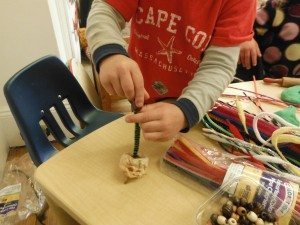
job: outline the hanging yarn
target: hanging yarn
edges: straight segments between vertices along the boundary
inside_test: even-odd
[[[286,89],[281,93],[281,100],[285,101],[286,102],[297,104],[300,104],[300,85],[296,85],[298,86],[294,86]]]

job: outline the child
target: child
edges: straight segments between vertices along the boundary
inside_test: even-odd
[[[186,131],[200,121],[203,116],[211,107],[231,81],[234,76],[239,53],[239,44],[252,38],[252,29],[256,11],[256,0],[216,0],[212,1],[202,0],[171,0],[167,1],[157,0],[95,0],[88,18],[87,37],[92,53],[94,62],[99,73],[101,83],[108,93],[124,96],[135,103],[137,107],[142,107],[140,113],[126,116],[127,122],[140,124],[145,140],[164,141],[173,137],[180,131]],[[125,49],[125,44],[120,32],[124,26],[125,22],[131,20],[131,37],[129,47],[129,55]],[[156,102],[168,98],[179,98],[172,103]]]
[[[257,64],[257,58],[261,57],[264,76],[278,78],[286,76],[296,77],[300,77],[300,37],[299,32],[300,0],[268,0],[265,6],[260,9],[257,14],[256,21],[254,26],[255,36],[251,41],[244,42],[241,46],[240,55],[240,61],[245,68],[249,70],[248,72],[257,75],[257,72],[253,72],[253,70]],[[251,75],[241,77],[243,72],[239,71],[238,72],[237,76],[245,80],[253,80]]]

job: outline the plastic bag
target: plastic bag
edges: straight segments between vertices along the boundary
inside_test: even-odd
[[[41,190],[33,179],[33,175],[36,168],[27,153],[21,157],[17,159],[7,162],[2,182],[0,184],[0,224],[7,225],[11,225],[26,219],[29,215],[34,214],[42,214],[45,208],[46,204],[45,197]]]

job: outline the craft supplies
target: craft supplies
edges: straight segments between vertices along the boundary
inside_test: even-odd
[[[281,97],[280,97],[282,101],[295,104],[300,104],[300,85],[295,86],[291,87],[290,87],[286,89],[281,93]]]
[[[277,115],[275,114],[265,112],[261,112],[263,113],[260,113],[255,116],[254,117],[252,125],[253,126],[253,130],[257,139],[264,145],[267,146],[272,147],[272,144],[271,144],[265,140],[261,137],[260,132],[258,128],[258,121],[259,123],[260,119],[266,117],[264,116],[268,116],[275,120],[281,124],[285,126],[289,126],[293,127],[294,125],[283,119]],[[273,130],[274,131],[277,129]]]
[[[237,96],[236,98],[236,105],[238,113],[239,118],[243,126],[244,130],[247,134],[249,134],[247,129],[246,120],[245,114],[241,104]]]
[[[283,160],[288,161],[278,148],[278,144],[281,143],[289,142],[297,144],[300,144],[300,136],[290,135],[292,134],[285,134],[288,133],[298,132],[299,135],[300,131],[300,128],[292,127],[283,127],[273,132],[271,139],[272,143],[278,154]],[[297,166],[290,164],[288,166],[292,172],[296,175],[300,177],[300,168],[297,167]]]
[[[269,78],[265,78],[262,80],[266,83],[274,83],[278,84],[283,87],[291,87],[296,85],[300,85],[300,78],[284,77],[282,78],[277,79]]]
[[[263,94],[257,93],[255,93],[255,92],[240,88],[232,87],[228,86],[230,87],[227,88],[237,90],[247,93],[249,93],[257,95],[254,99],[259,98],[261,102],[262,101],[265,102],[269,104],[272,104],[280,106],[285,106],[293,105],[297,107],[300,107],[300,104],[289,102],[282,101],[271,97]],[[234,97],[234,99],[236,95],[221,94],[223,95],[221,96],[230,97]],[[241,97],[240,95],[239,97]]]
[[[201,205],[197,213],[197,225],[220,225],[224,224],[241,225],[271,225],[269,224],[287,225],[298,224],[300,220],[298,209],[299,205],[299,186],[280,177],[262,171],[255,168],[238,164],[231,164],[228,169],[221,187],[216,190],[212,197],[202,204]]]
[[[260,107],[261,107],[260,100],[258,97],[258,90],[255,76],[253,76],[253,81],[255,93],[256,99],[256,104]]]
[[[300,122],[297,117],[296,115],[297,109],[297,108],[293,106],[290,106],[282,110],[280,110],[274,113],[290,123],[296,126],[300,126]]]
[[[275,114],[264,112],[259,114],[255,116],[247,112],[243,112],[245,113],[247,129],[250,134],[245,134],[243,126],[240,121],[237,110],[234,106],[232,106],[218,102],[214,108],[207,114],[213,122],[220,126],[227,131],[230,130],[228,126],[228,121],[236,127],[243,136],[247,142],[251,142],[257,145],[263,144],[263,145],[269,147],[271,152],[275,152],[275,149],[272,144],[267,141],[271,138],[273,132],[278,129],[282,126],[295,126],[291,124]],[[279,146],[281,151],[287,159],[295,165],[299,162],[300,147],[293,143],[283,143]],[[212,126],[207,128],[213,128],[216,131],[229,136],[228,134]],[[206,126],[205,122],[203,126]],[[235,145],[234,148],[238,148]]]
[[[204,185],[213,189],[219,187],[218,191],[222,190],[222,194],[230,195],[236,198],[231,198],[226,201],[219,199],[212,203],[209,199],[202,208],[205,209],[205,213],[199,213],[198,224],[206,224],[210,219],[206,217],[212,215],[213,220],[218,225],[223,225],[225,216],[225,224],[234,224],[236,220],[236,225],[245,224],[252,225],[254,223],[258,225],[277,222],[280,225],[294,224],[289,222],[296,219],[300,212],[300,203],[298,199],[298,190],[300,182],[300,177],[280,171],[271,172],[260,166],[252,158],[264,163],[265,165],[272,164],[291,166],[292,164],[279,158],[276,152],[264,147],[254,145],[254,144],[221,134],[211,129],[204,129],[204,133],[210,135],[214,135],[218,141],[223,141],[227,144],[235,144],[235,147],[243,149],[245,154],[252,151],[252,156],[243,154],[237,155],[226,153],[216,149],[204,147],[195,142],[180,135],[169,148],[163,159],[161,169],[164,173],[196,190],[200,187],[194,184],[197,183],[202,185],[201,191]],[[253,179],[254,183],[243,180],[239,180],[224,192],[224,186],[242,176]],[[267,216],[261,214],[265,209],[270,215],[275,213],[278,220],[273,222],[266,220]],[[207,211],[213,205],[219,207],[217,211]],[[225,201],[231,206],[224,206]],[[256,208],[257,203],[263,205]],[[222,202],[223,206],[220,209],[220,202]],[[260,156],[259,152],[265,153]],[[212,213],[217,213],[214,217]],[[245,217],[247,220],[241,221]],[[207,224],[215,224],[211,222]],[[247,221],[252,222],[248,224]]]
[[[149,162],[149,158],[147,157],[139,156],[138,151],[139,153],[140,141],[140,127],[138,123],[135,123],[134,136],[134,146],[132,154],[124,153],[121,157],[119,164],[120,169],[122,170],[126,178],[125,183],[126,183],[131,179],[139,178],[146,174],[146,170],[148,166]],[[131,102],[132,110],[135,114],[139,112],[142,109],[137,107],[136,106],[133,102],[132,104]]]
[[[149,162],[149,159],[146,157],[141,157],[135,158],[131,155],[126,153],[121,156],[121,157],[119,165],[121,170],[122,170],[126,178],[125,182],[126,184],[129,180],[130,179],[139,178],[146,174],[146,170],[148,166]]]

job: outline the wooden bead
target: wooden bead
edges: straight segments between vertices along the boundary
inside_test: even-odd
[[[260,218],[258,218],[255,223],[257,225],[264,225],[264,221]]]
[[[260,215],[261,218],[265,221],[266,221],[268,217],[268,213],[266,211],[262,211]]]
[[[233,218],[229,218],[231,219],[228,219],[227,224],[230,225],[237,225],[237,221]]]
[[[233,212],[236,212],[237,208],[236,204],[235,206],[234,204],[232,208]]]
[[[241,225],[251,225],[251,222],[244,216],[240,216],[239,223]]]
[[[247,212],[245,208],[240,206],[240,207],[237,208],[237,214],[241,216],[246,215]]]
[[[251,211],[255,208],[254,207],[253,203],[249,202],[251,203],[247,203],[245,208],[249,211]]]
[[[220,225],[225,225],[227,221],[227,220],[224,216],[220,215],[219,215],[217,219],[217,223]]]
[[[275,215],[272,213],[267,213],[267,216],[266,221],[271,222],[276,222],[276,220],[277,220]]]
[[[212,214],[210,218],[210,220],[212,224],[213,225],[218,225],[218,224],[217,220],[218,216],[217,214]]]
[[[266,221],[264,224],[265,225],[273,225],[273,223],[271,222]]]
[[[254,208],[253,211],[258,215],[263,211],[263,207],[261,203],[257,202],[254,202],[253,204]]]
[[[234,196],[232,197],[230,198],[232,199],[230,199],[234,205],[239,206],[240,204],[240,199]]]
[[[247,205],[247,201],[246,198],[240,198],[240,206],[246,207],[245,206]]]
[[[231,205],[225,204],[224,206],[223,204],[222,211],[223,216],[227,217],[225,218],[230,218],[232,213],[233,213],[233,206]]]
[[[227,203],[228,199],[228,198],[224,196],[220,199],[220,203],[223,205]]]
[[[233,205],[232,201],[229,200],[225,203],[228,205]]]
[[[233,218],[237,221],[238,221],[240,216],[238,214],[234,213],[232,213],[231,218]]]
[[[258,218],[257,214],[255,212],[251,211],[247,213],[247,217],[249,221],[250,220],[252,222],[256,222]]]

